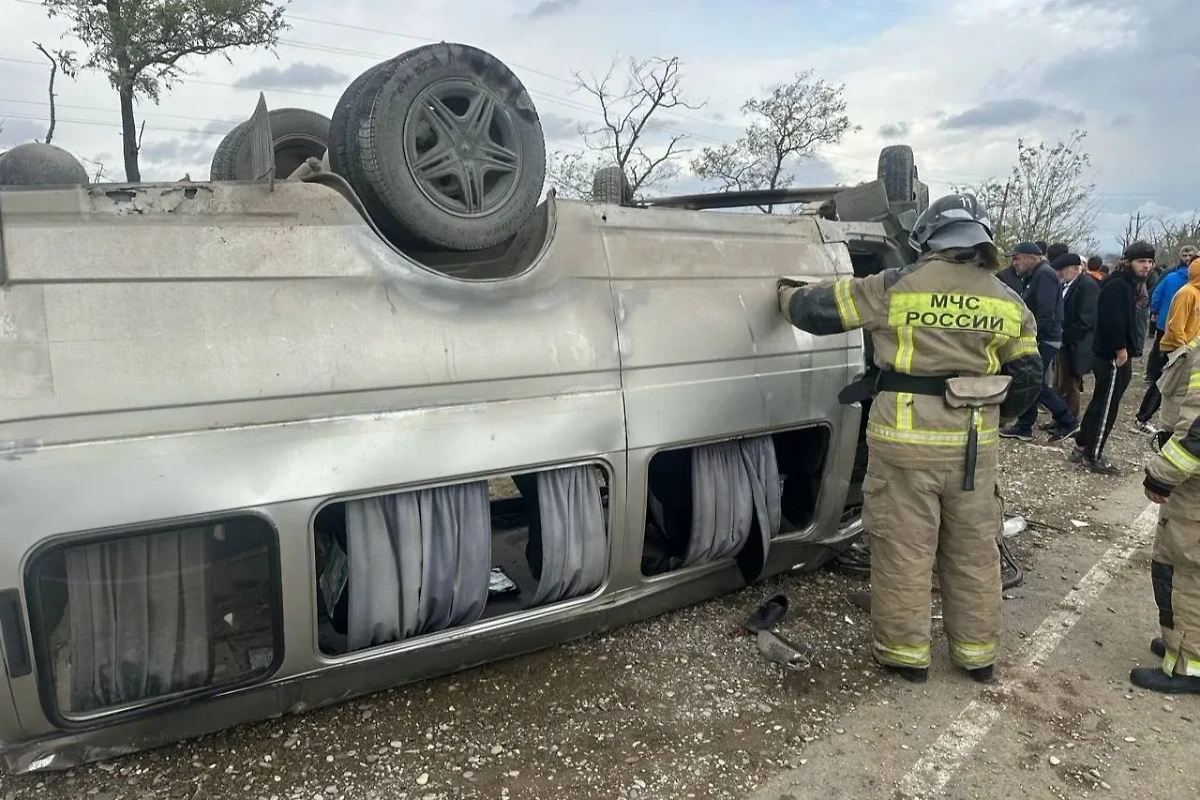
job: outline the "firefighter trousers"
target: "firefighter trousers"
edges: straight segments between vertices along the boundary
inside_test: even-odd
[[[1200,677],[1200,518],[1200,508],[1189,512],[1185,506],[1192,504],[1173,494],[1160,509],[1152,559],[1151,573],[1162,633],[1167,649],[1162,668],[1166,673]]]
[[[998,542],[1003,522],[1003,505],[998,486],[998,452],[996,447],[980,447],[973,491],[963,491],[964,466],[962,462],[922,467],[904,466],[871,453],[863,486],[863,522],[870,535],[873,648],[876,659],[885,664],[909,667],[927,667],[930,663],[932,569],[936,562],[943,605],[943,618],[953,662],[968,669],[992,665],[997,655],[1002,626],[1002,588]]]

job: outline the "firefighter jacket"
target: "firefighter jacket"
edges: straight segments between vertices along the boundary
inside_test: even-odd
[[[1200,339],[1191,341],[1179,354],[1172,353],[1173,359],[1160,382],[1167,387],[1168,393],[1164,399],[1164,422],[1172,427],[1172,435],[1152,458],[1146,468],[1145,487],[1167,497],[1174,492],[1180,495],[1179,499],[1191,513],[1191,519],[1200,520],[1200,480],[1189,480],[1200,474],[1200,358],[1196,358],[1194,351],[1200,343]],[[1168,406],[1167,399],[1183,396],[1178,412]],[[1185,374],[1187,379],[1185,388],[1182,379]]]
[[[866,434],[871,453],[907,464],[929,466],[963,462],[971,425],[975,426],[979,448],[996,447],[1000,418],[1013,418],[1034,402],[1043,384],[1044,366],[1037,348],[1035,319],[1021,298],[979,262],[952,260],[948,254],[930,254],[906,268],[889,270],[864,278],[848,278],[829,283],[780,289],[780,310],[793,325],[814,335],[828,335],[860,328],[870,332],[876,367],[903,375],[936,377],[1009,375],[1013,379],[1003,404],[976,409],[951,407],[941,395],[903,391],[880,390],[871,405]]]

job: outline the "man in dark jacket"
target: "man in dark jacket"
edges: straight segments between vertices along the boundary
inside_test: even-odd
[[[1062,313],[1063,307],[1062,284],[1056,272],[1045,260],[1035,242],[1022,242],[1017,245],[1011,254],[1016,273],[1024,279],[1023,300],[1036,319],[1038,349],[1043,362],[1046,379],[1037,400],[1014,423],[1001,429],[999,435],[1005,438],[1031,441],[1040,405],[1048,409],[1053,417],[1056,426],[1051,430],[1050,442],[1057,442],[1074,435],[1079,429],[1079,421],[1061,396],[1049,383],[1050,370],[1062,343]]]
[[[1096,323],[1099,283],[1083,269],[1081,257],[1068,253],[1052,263],[1063,284],[1063,343],[1055,361],[1055,388],[1062,395],[1073,415],[1079,416],[1083,376],[1091,371],[1093,338]],[[1056,423],[1048,423],[1043,429],[1051,430]]]
[[[1094,472],[1109,475],[1119,475],[1117,467],[1103,457],[1103,450],[1118,413],[1121,399],[1128,385],[1132,372],[1131,360],[1138,337],[1135,315],[1139,287],[1143,285],[1147,275],[1154,265],[1154,247],[1146,242],[1138,241],[1126,247],[1120,266],[1101,283],[1097,307],[1097,321],[1093,342],[1093,371],[1096,378],[1094,392],[1083,419],[1070,460],[1085,465]]]

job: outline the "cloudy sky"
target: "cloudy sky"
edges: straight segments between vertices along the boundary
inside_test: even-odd
[[[873,177],[879,148],[893,142],[913,145],[922,177],[940,194],[954,183],[971,183],[1006,173],[1014,158],[1017,136],[1053,142],[1082,127],[1096,170],[1101,245],[1111,250],[1115,234],[1130,211],[1187,215],[1200,206],[1200,99],[1200,0],[756,0],[738,7],[724,0],[345,0],[333,5],[315,0],[293,0],[278,53],[243,51],[188,63],[189,75],[160,103],[139,108],[147,124],[141,165],[145,179],[205,178],[213,151],[224,132],[249,115],[261,88],[270,107],[299,106],[330,114],[347,83],[373,64],[429,41],[456,40],[484,48],[508,63],[528,87],[541,115],[551,150],[581,147],[576,125],[598,121],[586,95],[572,91],[571,70],[604,72],[615,55],[681,57],[685,96],[704,107],[663,116],[666,132],[687,133],[693,149],[735,140],[745,125],[737,110],[743,100],[807,67],[845,86],[850,116],[862,128],[800,170],[801,183],[855,182]],[[46,63],[30,42],[56,43],[64,27],[32,0],[0,0],[0,147],[44,136],[47,115]],[[121,175],[117,98],[100,75],[59,82],[57,143]]]

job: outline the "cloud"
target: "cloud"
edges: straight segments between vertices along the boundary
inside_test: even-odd
[[[888,139],[894,139],[907,135],[911,128],[910,123],[903,121],[893,123],[887,123],[879,127],[878,136]]]
[[[555,16],[570,10],[576,7],[580,4],[580,0],[540,0],[528,13],[526,17],[530,19],[537,19]]]
[[[5,149],[15,145],[44,139],[49,125],[45,122],[18,118],[5,118],[4,114],[0,111],[0,149]]]
[[[548,140],[568,140],[577,141],[579,137],[578,128],[579,122],[573,118],[557,114],[553,112],[540,112],[539,117],[544,136]]]
[[[235,88],[258,89],[318,89],[331,86],[343,86],[349,81],[348,76],[325,65],[302,62],[295,62],[282,69],[272,66],[262,68],[248,74],[234,83]]]
[[[1085,120],[1082,114],[1030,99],[1011,99],[985,102],[971,109],[945,118],[938,125],[944,130],[960,130],[976,128],[997,128],[1026,125],[1036,120],[1056,115],[1061,116],[1079,125]]]

